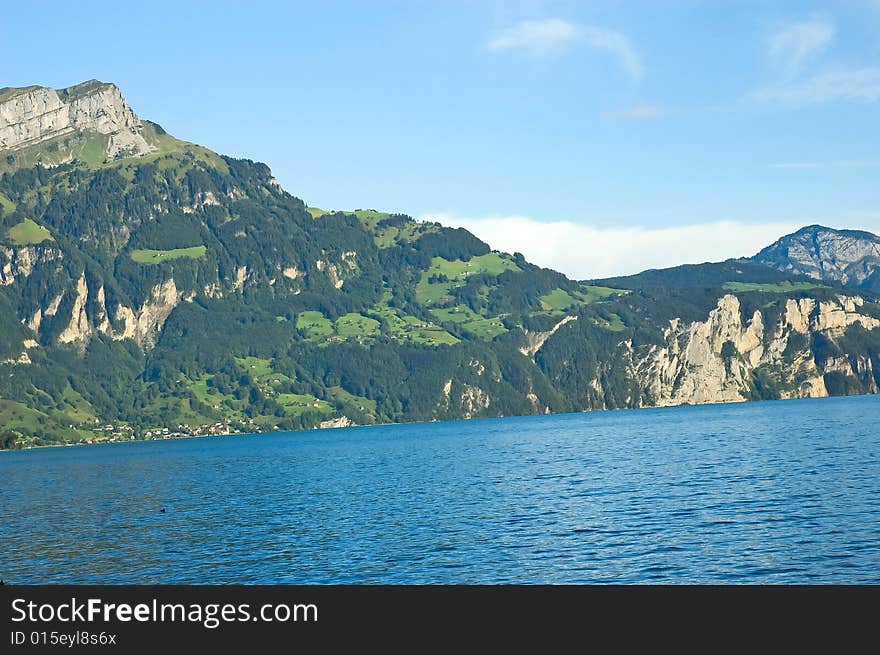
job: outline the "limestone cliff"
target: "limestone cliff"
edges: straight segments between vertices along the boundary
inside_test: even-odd
[[[18,279],[28,277],[36,267],[64,258],[61,250],[55,247],[46,245],[38,245],[36,246],[10,247],[0,247],[0,286],[12,285]]]
[[[327,259],[322,259],[316,260],[315,264],[317,271],[325,273],[330,282],[333,286],[337,290],[342,288],[347,277],[353,274],[357,271],[357,253],[354,251],[347,251],[342,253],[337,263]]]
[[[90,304],[91,293],[85,275],[81,275],[69,293],[74,297],[68,322],[57,338],[58,343],[84,346],[95,333],[101,333],[115,340],[132,339],[140,345],[148,347],[153,345],[166,320],[173,310],[183,299],[172,278],[155,286],[151,291],[150,296],[140,307],[133,308],[120,304],[115,307],[114,315],[117,328],[112,325],[106,303],[106,295],[103,286],[99,286],[94,292],[91,315],[87,309]],[[39,308],[25,323],[35,334],[39,334],[42,318],[56,314],[65,293],[61,293],[45,309]]]
[[[565,316],[553,326],[550,330],[542,332],[532,332],[524,329],[524,333],[527,339],[527,345],[521,348],[520,351],[523,355],[530,357],[534,357],[548,339],[555,334],[558,330],[569,322],[577,320],[577,316]]]
[[[122,321],[124,327],[120,330],[113,330],[107,322],[103,323],[107,334],[116,339],[132,339],[141,345],[152,346],[157,336],[171,312],[181,302],[182,297],[176,286],[175,282],[172,278],[155,286],[151,291],[150,298],[139,308],[133,309],[119,304],[116,311],[117,318]]]
[[[786,300],[784,313],[777,322],[769,325],[760,309],[744,320],[739,299],[729,293],[721,298],[705,320],[686,324],[675,318],[664,331],[664,342],[637,353],[626,343],[631,375],[645,389],[645,397],[635,404],[664,406],[669,405],[742,401],[755,397],[756,372],[762,371],[773,378],[783,398],[828,396],[824,375],[834,372],[863,377],[873,369],[870,357],[856,353],[819,361],[811,345],[811,336],[820,335],[833,341],[842,337],[849,326],[858,325],[867,330],[880,329],[880,319],[859,312],[864,303],[862,297],[841,295],[831,303],[808,298]],[[869,375],[868,391],[876,392],[877,385]]]
[[[91,332],[91,327],[88,316],[86,312],[86,305],[88,301],[88,288],[85,277],[83,274],[78,281],[74,291],[75,297],[69,324],[61,333],[58,338],[59,343],[71,343],[86,340]]]
[[[106,145],[102,142],[105,159],[110,160],[132,156],[140,156],[156,150],[142,135],[144,126],[115,85],[101,83],[93,80],[69,88],[58,90],[37,86],[16,89],[10,88],[0,89],[0,150],[15,152],[42,143],[84,133],[91,133],[105,137]],[[73,158],[75,152],[71,151],[68,157]]]

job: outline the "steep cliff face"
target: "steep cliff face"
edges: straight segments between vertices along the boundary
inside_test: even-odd
[[[86,311],[86,307],[88,300],[88,288],[84,274],[77,282],[74,292],[74,299],[70,321],[67,326],[61,333],[58,338],[59,343],[72,343],[86,340],[91,332],[91,325]]]
[[[766,398],[806,398],[853,393],[877,393],[880,383],[876,347],[861,351],[846,341],[850,329],[857,328],[870,334],[873,341],[880,337],[880,313],[875,305],[871,311],[862,297],[830,294],[827,299],[789,297],[771,301],[774,311],[758,309],[746,312],[739,296],[731,293],[722,295],[704,320],[671,319],[662,331],[662,343],[635,346],[632,339],[622,339],[615,350],[599,358],[590,372],[575,366],[569,372],[583,377],[591,392],[579,409],[596,409],[738,402]],[[491,407],[492,397],[477,385],[449,379],[441,390],[440,404],[449,409],[451,404],[464,419],[483,414]],[[550,341],[567,342],[569,350],[588,350],[588,344],[578,345],[575,333],[559,331],[578,317],[567,315],[546,332],[525,332],[526,345],[518,349],[521,354],[532,359]],[[550,411],[530,386],[521,391],[536,413]],[[639,392],[617,397],[605,386],[610,377]]]
[[[849,327],[858,325],[867,330],[880,329],[880,319],[859,312],[865,301],[860,297],[839,296],[833,301],[817,301],[811,298],[785,300],[784,314],[774,323],[769,325],[760,309],[744,320],[739,299],[730,293],[721,298],[705,320],[685,324],[676,318],[664,332],[665,344],[648,347],[647,352],[633,352],[630,347],[631,374],[645,390],[646,396],[639,404],[664,406],[670,405],[744,401],[754,398],[762,375],[769,377],[782,398],[829,396],[824,377],[832,373],[867,380],[867,392],[876,393],[877,387],[871,359],[868,355],[857,353],[823,359],[813,346],[814,337],[818,336],[833,342],[843,337]]]
[[[0,286],[12,285],[16,280],[28,277],[37,267],[62,259],[63,255],[61,250],[51,246],[42,245],[38,246],[14,247],[0,247]]]
[[[102,324],[102,331],[116,339],[132,339],[142,346],[152,346],[161,329],[173,310],[183,299],[173,278],[155,286],[152,290],[149,299],[139,308],[134,309],[120,305],[116,308],[116,317],[123,322],[123,329],[114,331],[106,320]]]
[[[550,337],[554,335],[561,327],[572,321],[577,320],[577,316],[565,316],[553,326],[550,330],[542,332],[535,332],[524,330],[527,341],[527,345],[521,348],[520,351],[523,355],[533,358]]]
[[[812,277],[816,279],[838,282],[848,286],[880,291],[880,237],[867,232],[848,230],[838,230],[814,225],[802,229],[777,241],[753,257],[752,261],[773,267],[783,271]]]
[[[0,89],[0,150],[16,151],[81,132],[92,133],[105,136],[104,155],[108,161],[122,157],[141,156],[157,149],[142,136],[143,124],[132,110],[115,85],[101,83],[94,80],[65,89],[57,90],[39,86],[16,89]]]
[[[316,260],[315,264],[317,271],[324,273],[335,289],[341,289],[345,283],[345,279],[357,271],[357,253],[354,251],[346,251],[341,254],[339,261],[335,262],[325,259]]]
[[[75,344],[83,348],[95,334],[101,333],[115,340],[131,339],[144,347],[151,347],[174,308],[184,299],[172,278],[153,287],[147,300],[139,307],[130,307],[119,303],[113,310],[113,324],[107,307],[105,290],[103,285],[92,291],[83,273],[73,287],[57,295],[44,307],[40,307],[23,322],[38,336],[41,332],[42,320],[57,314],[65,295],[70,295],[72,300],[65,326],[55,339],[60,344]]]

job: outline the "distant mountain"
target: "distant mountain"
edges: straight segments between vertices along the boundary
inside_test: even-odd
[[[0,90],[0,447],[366,424],[877,392],[880,384],[880,306],[877,295],[791,268],[782,272],[753,260],[687,266],[586,283],[529,263],[520,255],[497,252],[468,232],[369,209],[330,212],[310,206],[283,190],[264,164],[226,157],[177,139],[136,115],[116,86],[93,81],[61,90],[33,87]]]
[[[849,230],[838,230],[817,225],[812,225],[801,229],[794,233],[783,237],[754,256],[751,261],[773,267],[782,271],[808,276],[815,279],[837,282],[850,287],[880,291],[880,237],[869,232]]]

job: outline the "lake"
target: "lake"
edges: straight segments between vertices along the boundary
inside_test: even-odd
[[[879,583],[880,574],[880,396],[602,412],[55,448],[0,453],[0,577],[11,583]]]

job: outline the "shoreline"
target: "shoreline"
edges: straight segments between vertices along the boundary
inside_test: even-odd
[[[395,426],[416,425],[421,424],[484,421],[517,418],[522,419],[553,416],[557,417],[610,412],[625,412],[645,410],[674,410],[687,407],[693,408],[710,407],[726,407],[743,406],[761,403],[831,400],[841,398],[859,398],[880,397],[878,393],[780,399],[746,400],[706,403],[684,403],[673,405],[663,405],[623,408],[584,410],[568,412],[529,414],[487,417],[459,418],[440,420],[421,420],[379,423],[364,425],[353,425],[345,427],[318,427],[300,430],[284,430],[256,432],[247,432],[207,435],[176,436],[159,439],[135,439],[123,441],[111,441],[87,443],[80,442],[75,443],[40,444],[21,448],[0,450],[0,456],[5,453],[32,451],[40,449],[78,447],[154,442],[237,437],[257,437],[278,434],[305,434],[317,431],[351,430]]]

